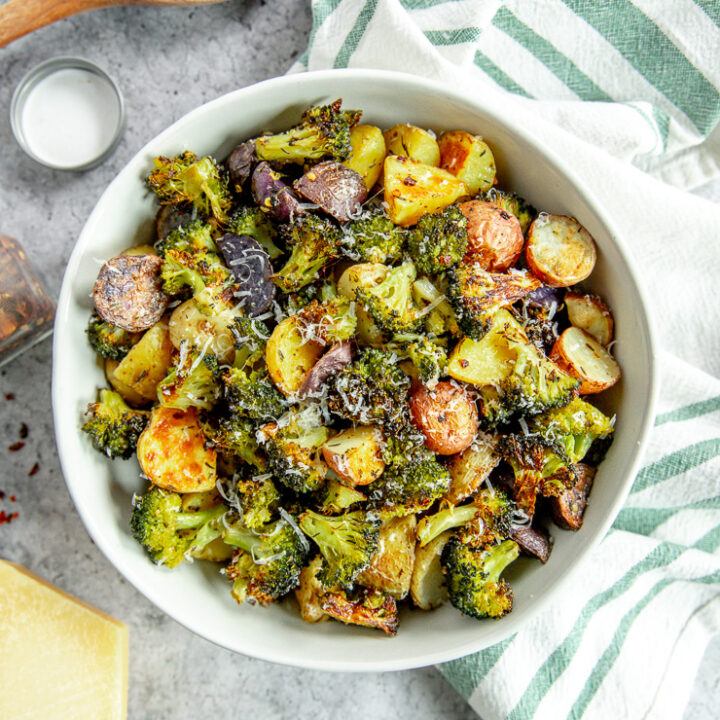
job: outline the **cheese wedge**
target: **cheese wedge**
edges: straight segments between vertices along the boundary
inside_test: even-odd
[[[0,560],[0,718],[18,720],[125,720],[127,711],[128,631],[124,624],[72,597],[16,564]]]

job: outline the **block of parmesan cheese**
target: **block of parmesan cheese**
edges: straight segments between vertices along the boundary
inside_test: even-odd
[[[0,560],[0,720],[125,720],[127,705],[128,631],[124,624],[72,597],[16,564]]]

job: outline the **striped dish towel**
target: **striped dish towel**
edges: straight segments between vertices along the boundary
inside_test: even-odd
[[[705,647],[720,627],[720,307],[717,290],[720,285],[720,207],[686,191],[720,196],[720,62],[720,3],[716,0],[508,0],[313,0],[313,26],[309,47],[291,70],[362,67],[407,71],[437,79],[493,104],[569,161],[605,208],[626,241],[648,289],[662,353],[662,384],[657,417],[642,469],[613,528],[551,608],[505,642],[438,668],[485,720],[681,718]]]

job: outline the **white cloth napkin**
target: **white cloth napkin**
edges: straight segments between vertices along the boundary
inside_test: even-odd
[[[662,381],[657,420],[646,452],[645,463],[613,528],[556,604],[505,642],[438,668],[484,719],[679,718],[683,713],[705,645],[720,626],[720,275],[720,207],[687,191],[709,192],[720,176],[719,94],[720,4],[712,0],[614,0],[610,3],[573,0],[314,0],[310,46],[291,70],[361,67],[406,71],[443,81],[473,96],[485,98],[567,160],[605,208],[629,246],[653,307],[661,356]]]

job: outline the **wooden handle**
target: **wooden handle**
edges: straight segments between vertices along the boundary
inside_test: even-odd
[[[3,47],[17,39],[37,29],[61,19],[90,10],[118,4],[117,0],[11,0],[0,7],[0,47]]]

